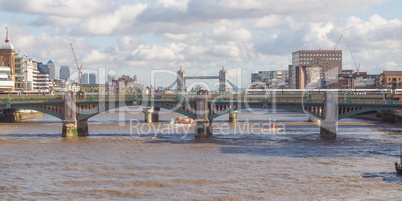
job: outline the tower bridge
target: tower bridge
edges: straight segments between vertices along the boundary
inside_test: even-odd
[[[240,91],[240,88],[239,88],[232,83],[227,79],[227,72],[224,68],[224,67],[219,71],[219,75],[217,76],[186,76],[185,71],[184,71],[181,66],[180,68],[177,72],[177,78],[172,84],[167,87],[167,89],[172,89],[176,84],[177,86],[177,91],[180,95],[186,92],[186,80],[196,80],[211,79],[215,79],[219,80],[219,92],[226,92],[228,89],[228,84],[236,91]]]
[[[229,120],[235,123],[238,110],[253,108],[275,108],[288,110],[305,114],[321,121],[320,128],[320,133],[322,137],[329,138],[336,138],[336,124],[338,120],[357,114],[371,111],[382,110],[402,110],[402,101],[395,100],[373,99],[345,99],[331,91],[322,92],[322,97],[312,99],[310,95],[305,98],[303,94],[299,94],[301,98],[289,97],[276,97],[275,95],[268,97],[260,97],[232,96],[225,98],[220,96],[212,97],[208,91],[204,90],[200,90],[195,97],[190,98],[179,95],[162,96],[158,98],[154,98],[151,96],[139,96],[97,97],[83,98],[70,91],[65,93],[64,97],[57,98],[27,99],[12,99],[12,97],[0,100],[0,110],[3,110],[3,114],[10,110],[21,109],[27,109],[39,111],[53,116],[62,120],[63,127],[62,132],[62,137],[77,136],[88,136],[88,127],[87,120],[92,117],[102,112],[115,108],[131,106],[140,106],[144,107],[145,122],[153,122],[158,121],[158,113],[161,108],[176,112],[191,118],[195,120],[195,137],[210,137],[213,132],[211,127],[213,119],[222,115],[229,113]]]

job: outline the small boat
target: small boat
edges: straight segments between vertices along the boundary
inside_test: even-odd
[[[395,168],[398,175],[402,175],[402,144],[400,144],[400,161],[399,165],[396,161],[395,164]]]
[[[195,123],[194,120],[189,117],[176,117],[175,122],[174,120],[173,124],[179,124],[183,125],[184,123],[184,125],[189,124],[193,124]]]

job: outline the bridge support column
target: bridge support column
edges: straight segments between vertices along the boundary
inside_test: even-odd
[[[154,108],[145,108],[143,109],[144,117],[144,121],[147,123],[152,123],[153,121],[152,122],[153,118]]]
[[[81,120],[77,122],[77,128],[78,136],[88,136],[89,132],[88,126],[88,122],[86,118],[85,120]]]
[[[197,120],[196,122],[195,120],[195,137],[198,138],[208,138],[212,136],[212,128],[210,122],[210,121]]]
[[[65,93],[64,106],[64,118],[62,122],[63,125],[62,130],[62,137],[86,136],[88,135],[88,128],[87,119],[77,121],[76,116],[77,112],[76,111],[77,107],[76,106],[76,98],[74,93],[70,91],[69,91]]]
[[[196,106],[195,133],[195,137],[198,138],[207,138],[211,137],[213,132],[211,127],[212,123],[209,119],[209,113],[208,100],[210,96],[210,93],[206,90],[201,90],[197,92],[196,102]]]
[[[325,120],[321,122],[320,129],[320,134],[322,138],[329,139],[336,139],[337,123],[336,121],[327,121]]]
[[[229,113],[229,122],[235,123],[236,121],[237,123],[237,115],[238,111],[233,111]]]
[[[15,119],[15,114],[16,110],[14,109],[4,109],[0,111],[0,122],[15,122],[16,118]]]
[[[321,121],[320,128],[320,134],[322,138],[331,139],[336,139],[337,126],[338,114],[338,110],[337,99],[334,92],[329,92],[329,91],[325,93],[324,104],[324,115],[325,119]]]
[[[62,132],[62,137],[81,137],[88,136],[89,133],[87,119],[79,121],[64,120],[62,121],[63,125]]]
[[[160,108],[158,107],[154,107],[154,109],[152,115],[152,122],[159,122],[159,114]]]

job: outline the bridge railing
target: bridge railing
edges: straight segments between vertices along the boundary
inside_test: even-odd
[[[349,100],[351,99],[347,100],[340,99],[339,101],[338,99],[338,103],[343,103],[356,104],[360,103],[361,104],[402,104],[402,101],[394,100]]]

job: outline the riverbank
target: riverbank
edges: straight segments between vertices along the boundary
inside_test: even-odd
[[[32,110],[20,110],[6,109],[1,111],[0,112],[0,122],[18,122],[36,119],[43,118],[44,116],[44,114],[40,112]]]
[[[387,122],[396,123],[402,123],[402,114],[397,112],[395,112],[392,114],[384,113],[380,113],[376,111],[368,113],[362,114],[361,114],[353,116],[352,118],[368,120],[373,121]]]

